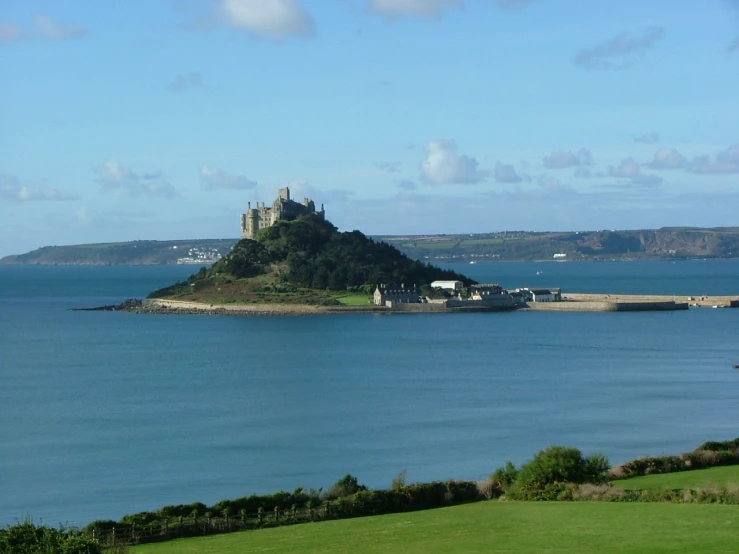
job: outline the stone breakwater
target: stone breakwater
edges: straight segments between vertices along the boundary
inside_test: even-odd
[[[720,308],[739,307],[739,297],[725,296],[683,296],[651,295],[588,294],[570,293],[563,296],[563,302],[541,303],[529,303],[525,308],[534,311],[569,311],[596,312],[610,311],[614,312],[687,310],[691,307],[715,307]]]
[[[592,294],[568,293],[563,296],[563,300],[575,302],[600,302],[623,303],[657,303],[674,302],[678,304],[686,304],[691,307],[739,307],[739,296],[736,295],[732,296],[721,295],[717,296],[701,295],[637,295],[615,294]]]

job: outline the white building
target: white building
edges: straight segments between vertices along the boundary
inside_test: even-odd
[[[464,284],[460,281],[434,281],[429,285],[433,288],[437,288],[445,290],[457,291],[462,290]]]
[[[555,301],[554,294],[548,289],[530,289],[529,293],[530,292],[533,302],[551,302]]]

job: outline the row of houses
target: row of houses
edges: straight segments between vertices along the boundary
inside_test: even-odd
[[[470,295],[469,299],[475,301],[492,301],[503,295],[509,295],[515,305],[523,305],[529,302],[557,302],[562,300],[561,288],[541,289],[519,288],[509,292],[497,284],[477,284],[469,287]],[[407,287],[403,284],[399,285],[378,284],[374,294],[374,304],[380,306],[387,306],[391,307],[396,304],[419,303],[430,301],[422,298],[416,286]],[[451,292],[459,297],[464,287],[462,281],[433,281],[430,287]]]

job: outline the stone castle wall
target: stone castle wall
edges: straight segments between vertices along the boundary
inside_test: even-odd
[[[303,215],[315,214],[325,218],[325,212],[322,204],[320,211],[316,211],[315,204],[311,199],[305,198],[300,203],[291,199],[289,187],[279,189],[277,199],[268,207],[265,203],[257,204],[257,208],[252,208],[249,201],[246,213],[241,215],[241,238],[253,239],[258,231],[271,226],[283,219],[294,219]]]

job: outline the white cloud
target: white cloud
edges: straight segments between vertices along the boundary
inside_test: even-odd
[[[245,176],[233,175],[227,173],[221,169],[207,166],[202,166],[199,172],[201,185],[203,189],[210,190],[241,190],[254,188],[258,183],[249,179]]]
[[[516,170],[512,164],[504,164],[500,162],[497,162],[495,167],[494,174],[495,181],[501,183],[514,183],[519,182],[522,180],[521,176],[517,174]]]
[[[632,136],[635,142],[647,144],[653,144],[659,142],[659,134],[655,132],[644,133],[644,134]]]
[[[108,160],[92,169],[97,176],[95,180],[104,191],[117,190],[125,190],[131,197],[147,196],[171,199],[179,197],[179,193],[168,181],[165,176],[160,173],[144,174],[137,174],[122,165],[116,160]]]
[[[0,44],[9,44],[17,41],[25,37],[25,32],[19,27],[10,23],[0,22]]]
[[[403,190],[408,191],[412,191],[417,189],[418,188],[417,184],[413,181],[409,180],[401,180],[399,181],[398,182],[398,187]]]
[[[426,146],[426,159],[420,164],[421,178],[424,182],[432,185],[455,184],[471,184],[480,182],[487,177],[488,172],[478,169],[478,163],[476,159],[465,155],[458,155],[456,142],[452,140],[436,140],[429,142]]]
[[[413,16],[430,18],[439,16],[443,10],[448,8],[462,5],[462,0],[370,0],[370,9],[376,13],[387,16],[392,17]]]
[[[648,52],[665,34],[665,29],[660,27],[651,27],[646,29],[641,36],[632,37],[626,33],[622,33],[611,39],[588,49],[581,50],[576,56],[574,60],[575,65],[587,70],[621,70],[632,66],[643,60]]]
[[[78,200],[80,196],[50,187],[44,184],[30,184],[23,182],[15,175],[5,174],[0,174],[0,199],[3,199],[14,202],[43,201],[63,201]]]
[[[701,156],[694,159],[691,165],[691,171],[704,174],[722,174],[739,173],[739,144],[736,144],[717,154],[712,161],[709,156]]]
[[[592,155],[590,151],[584,148],[575,154],[574,152],[562,150],[558,150],[547,156],[542,159],[542,163],[546,168],[553,169],[565,168],[574,166],[589,165],[592,163]]]
[[[609,166],[607,176],[629,179],[632,183],[640,185],[656,185],[662,182],[662,178],[658,176],[649,174],[643,174],[641,171],[641,166],[631,158],[626,158],[620,162],[618,166]]]
[[[653,160],[649,166],[653,169],[677,169],[685,167],[686,163],[686,158],[675,149],[673,148],[660,148],[655,152]]]
[[[288,37],[300,37],[312,34],[314,27],[313,19],[302,7],[297,0],[218,0],[218,8],[221,16],[228,25],[245,31],[254,37],[276,39]]]
[[[34,28],[37,33],[43,37],[52,40],[63,40],[84,37],[87,33],[87,29],[77,26],[70,26],[59,24],[48,17],[39,15],[34,18]]]
[[[620,162],[618,166],[610,166],[608,169],[608,175],[610,176],[624,178],[633,178],[641,173],[641,166],[631,158],[626,158]]]
[[[728,45],[727,50],[728,53],[731,53],[737,50],[739,50],[739,37],[737,37]]]
[[[167,90],[174,92],[180,92],[192,88],[200,88],[204,87],[203,77],[200,72],[192,72],[186,75],[177,75],[174,80],[167,85]]]

